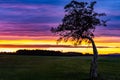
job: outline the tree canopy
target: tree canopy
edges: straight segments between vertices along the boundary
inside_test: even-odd
[[[93,32],[95,31],[97,25],[98,26],[106,26],[106,20],[103,20],[99,17],[103,16],[107,16],[106,15],[105,13],[99,13],[95,12],[94,7],[96,3],[96,1],[94,1],[90,3],[84,2],[80,2],[73,0],[71,2],[64,7],[65,11],[65,15],[63,19],[62,18],[62,22],[63,23],[59,24],[59,26],[55,28],[51,28],[51,31],[60,35],[61,37],[57,40],[59,41],[63,40],[66,41],[70,40],[75,42],[76,45],[80,44],[83,40],[86,40],[87,42],[91,41],[85,37],[88,37],[93,38],[94,36]]]

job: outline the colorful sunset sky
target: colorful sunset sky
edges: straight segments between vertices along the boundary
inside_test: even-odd
[[[70,51],[86,53],[92,53],[92,49],[90,46],[92,45],[85,44],[75,47],[70,42],[66,43],[59,43],[59,45],[56,44],[56,41],[59,36],[56,35],[50,32],[51,27],[57,27],[61,21],[64,16],[64,6],[70,2],[70,0],[0,0],[0,52],[13,52],[19,49],[37,49],[50,50],[54,50],[66,52]],[[120,0],[96,0],[97,2],[95,9],[96,11],[101,13],[102,12],[107,14],[108,15],[104,18],[106,19],[110,19],[111,20],[107,23],[107,27],[98,26],[95,32],[95,37],[94,39],[98,49],[99,54],[119,53],[120,53]],[[76,0],[79,1],[94,1],[92,0]]]

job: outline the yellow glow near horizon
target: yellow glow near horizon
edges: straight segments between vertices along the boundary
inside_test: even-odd
[[[55,47],[57,48],[53,47],[50,47],[46,48],[48,47],[43,48],[45,47],[41,48],[43,47],[34,48],[30,47],[32,48],[25,48],[17,46],[18,45],[56,45],[56,41],[55,38],[47,39],[44,40],[44,36],[43,38],[42,36],[43,40],[37,40],[33,39],[35,40],[29,39],[13,40],[0,40],[0,52],[14,52],[20,49],[38,49],[51,50],[55,50],[65,52],[70,52],[68,51],[75,52],[90,53],[92,53],[92,48],[87,48],[88,45],[83,44],[82,46],[86,46],[86,48],[61,48]],[[120,53],[120,38],[118,37],[97,37],[94,39],[95,41],[96,46],[106,47],[106,48],[99,48],[98,47],[98,52],[101,54],[116,53]],[[63,43],[63,42],[58,45],[72,45],[71,42]],[[18,47],[13,46],[15,47],[10,47],[10,45],[15,45]],[[107,47],[111,47],[109,48],[108,49]],[[5,46],[2,46],[3,45]],[[8,47],[5,47],[6,46]]]
[[[6,44],[19,45],[23,45],[28,44],[29,45],[33,45],[46,44],[56,44],[55,40],[49,40],[51,41],[47,40],[0,40],[0,44]]]

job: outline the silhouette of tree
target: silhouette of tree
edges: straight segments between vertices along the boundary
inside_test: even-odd
[[[107,16],[106,15],[105,13],[98,13],[94,11],[94,6],[96,3],[96,1],[94,1],[89,4],[86,2],[80,2],[73,0],[71,2],[64,7],[65,11],[65,15],[63,19],[62,18],[62,22],[63,23],[59,24],[59,26],[55,28],[51,28],[51,31],[54,33],[56,33],[60,35],[60,38],[56,41],[60,42],[58,41],[63,41],[67,42],[68,40],[73,41],[75,45],[79,45],[84,40],[89,43],[92,43],[94,56],[93,55],[93,59],[91,63],[90,74],[90,79],[93,80],[97,80],[98,75],[97,70],[97,64],[98,54],[96,46],[93,39],[94,35],[93,33],[95,30],[96,26],[107,26],[106,23],[108,21],[104,20],[103,20],[99,17],[103,16]]]

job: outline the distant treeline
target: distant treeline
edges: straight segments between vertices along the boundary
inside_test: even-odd
[[[33,55],[46,56],[92,56],[92,55],[88,53],[84,54],[76,52],[65,52],[65,53],[58,51],[42,50],[19,50],[15,52],[1,52],[0,54],[4,54],[15,55]]]

